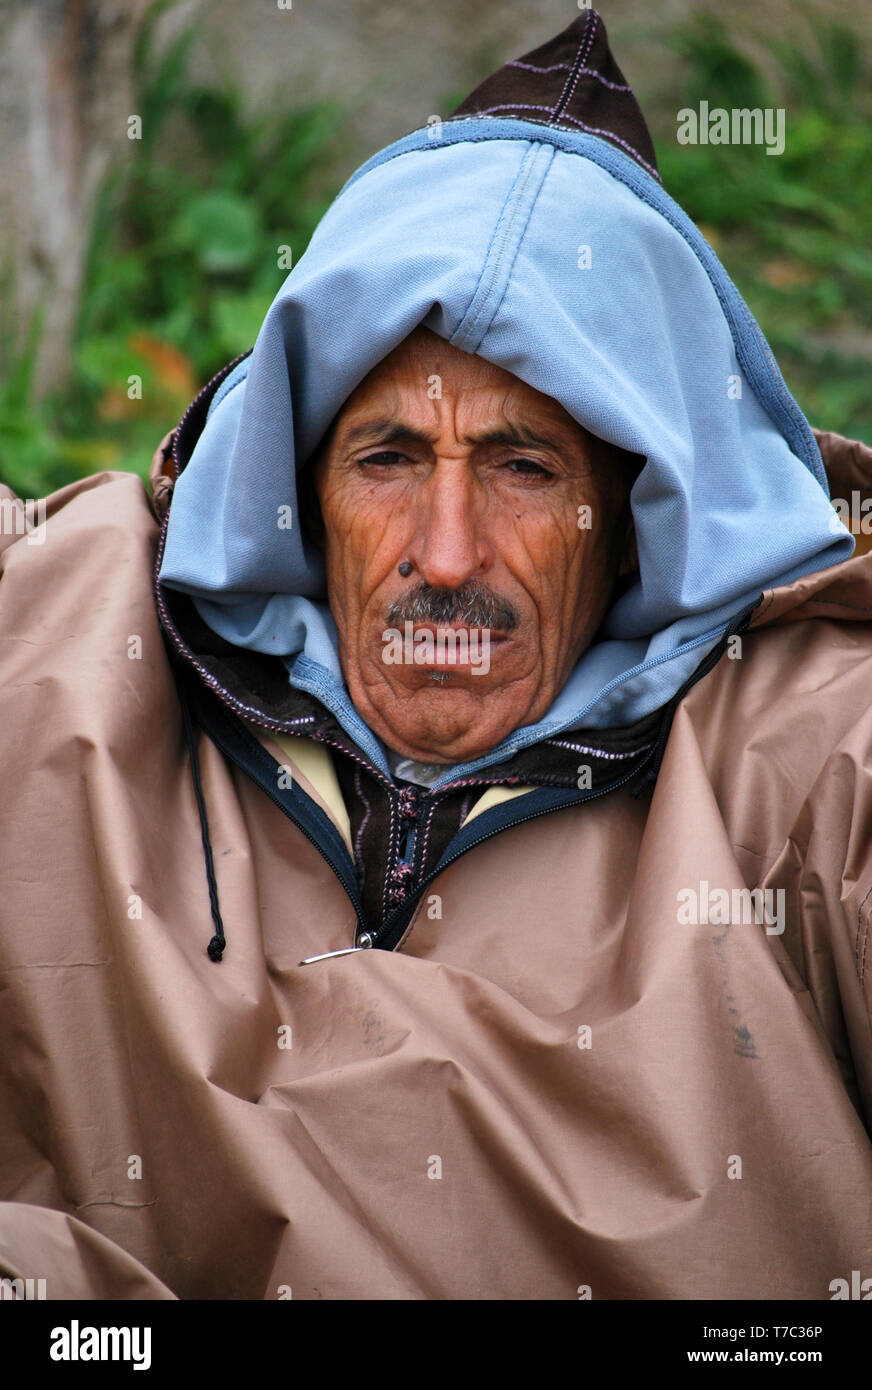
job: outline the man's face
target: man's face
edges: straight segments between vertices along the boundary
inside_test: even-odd
[[[615,577],[634,564],[629,513],[609,448],[590,438],[557,402],[483,359],[460,351],[426,329],[418,328],[359,383],[339,414],[315,469],[314,482],[324,520],[329,603],[339,632],[342,670],[354,704],[373,732],[393,750],[419,761],[452,764],[482,756],[517,727],[534,723],[545,714],[605,615]],[[405,578],[397,568],[405,561],[412,567]]]

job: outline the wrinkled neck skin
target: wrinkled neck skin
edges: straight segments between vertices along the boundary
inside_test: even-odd
[[[377,737],[393,751],[422,762],[450,765],[483,756],[519,727],[537,722],[553,702],[608,609],[615,577],[633,563],[626,494],[606,485],[602,454],[609,447],[587,434],[557,402],[483,359],[464,353],[420,327],[366,377],[339,412],[315,466],[315,485],[324,523],[329,602],[337,625],[343,673],[355,707]]]

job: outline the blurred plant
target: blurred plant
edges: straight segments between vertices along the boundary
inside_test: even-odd
[[[132,141],[128,166],[113,170],[97,201],[76,333],[71,388],[32,407],[30,387],[39,325],[33,324],[26,349],[0,388],[0,478],[30,498],[105,467],[145,472],[160,436],[175,425],[195,391],[229,360],[253,344],[267,308],[289,270],[279,265],[279,246],[289,246],[296,262],[336,191],[339,136],[345,119],[335,102],[247,115],[241,93],[228,83],[212,88],[192,83],[186,74],[198,30],[189,27],[158,53],[155,46],[156,25],[169,0],[157,0],[140,29],[135,57],[136,108],[142,119],[142,139]]]
[[[719,16],[705,13],[674,32],[671,42],[684,60],[686,76],[685,105],[696,108],[701,100],[722,108],[784,107],[786,114],[786,148],[781,156],[767,156],[760,145],[677,145],[674,128],[655,131],[658,159],[666,188],[700,226],[744,296],[770,342],[790,388],[813,425],[872,441],[872,259],[868,253],[872,240],[872,60],[859,35],[842,24],[814,17],[807,36],[797,33],[769,44],[773,77],[769,79],[738,49]]]

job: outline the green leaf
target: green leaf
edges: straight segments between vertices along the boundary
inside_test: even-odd
[[[180,245],[194,254],[201,270],[208,274],[226,274],[247,270],[256,258],[262,231],[258,211],[252,204],[231,193],[216,192],[203,194],[192,199],[172,223],[172,235]]]

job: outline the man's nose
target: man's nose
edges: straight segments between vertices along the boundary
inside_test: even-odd
[[[432,587],[454,589],[488,568],[491,561],[491,549],[483,533],[487,502],[482,489],[466,462],[451,460],[437,463],[416,498],[418,513],[415,545],[410,555],[421,578]]]

